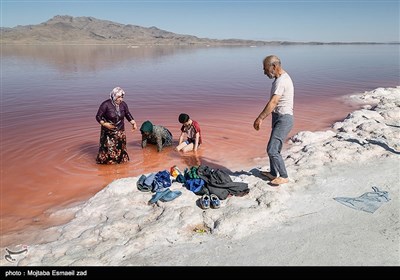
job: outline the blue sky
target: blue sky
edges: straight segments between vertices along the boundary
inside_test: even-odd
[[[194,0],[190,1],[180,0],[172,1],[168,0],[152,1],[106,1],[102,0],[90,1],[84,0],[76,1],[72,0],[66,1],[55,0],[37,1],[1,0],[1,27],[14,27],[18,25],[38,24],[46,21],[56,15],[85,16],[127,24],[138,25],[146,27],[156,26],[161,29],[176,33],[192,35],[203,38],[225,39],[230,38],[258,40],[277,40],[303,42],[317,41],[322,42],[387,42],[400,41],[400,21],[399,17],[400,9],[400,0],[338,0],[334,1],[324,0],[315,1],[293,0],[274,1],[252,0],[242,1],[234,0],[220,1]]]

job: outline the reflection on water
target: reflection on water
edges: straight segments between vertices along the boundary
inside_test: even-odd
[[[61,72],[79,72],[83,71],[87,72],[98,71],[107,68],[112,68],[118,66],[122,61],[131,60],[136,63],[140,61],[152,59],[158,59],[162,57],[188,52],[192,52],[199,48],[178,46],[153,46],[147,47],[121,46],[111,46],[87,45],[83,46],[71,45],[34,45],[30,46],[20,45],[2,45],[3,57],[12,57],[24,60],[40,60],[41,63],[48,64]]]
[[[397,46],[376,46],[276,46],[257,48],[236,47],[232,48],[149,47],[131,48],[124,46],[2,46],[1,137],[1,234],[24,230],[28,226],[39,227],[64,222],[63,218],[50,220],[48,214],[53,210],[90,197],[116,179],[165,170],[176,164],[182,171],[186,167],[201,164],[234,170],[248,169],[267,164],[265,148],[269,137],[270,119],[264,121],[261,131],[255,131],[252,126],[255,119],[267,102],[272,81],[262,74],[262,59],[269,54],[277,54],[282,58],[284,67],[295,82],[295,125],[291,135],[301,130],[314,130],[326,129],[335,121],[343,119],[354,107],[341,101],[340,96],[381,87],[398,86],[398,58]],[[100,127],[95,118],[98,107],[117,84],[127,92],[125,100],[139,126],[146,120],[167,127],[174,136],[174,145],[158,153],[155,146],[149,145],[145,150],[140,147],[140,132],[127,131],[127,147],[131,162],[121,165],[104,166],[95,164],[99,138]],[[184,111],[200,124],[204,141],[197,153],[182,154],[173,150],[180,136],[178,117]],[[381,66],[379,71],[371,71],[370,65]],[[347,61],[344,68],[340,61]]]

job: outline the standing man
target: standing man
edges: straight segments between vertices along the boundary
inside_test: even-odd
[[[294,89],[293,83],[290,77],[282,67],[280,59],[274,55],[270,55],[264,59],[263,64],[264,74],[267,75],[270,79],[274,79],[271,90],[270,99],[263,110],[254,122],[253,127],[258,131],[262,122],[268,115],[272,114],[272,128],[270,138],[267,147],[267,153],[269,157],[270,167],[270,172],[262,172],[262,174],[269,178],[272,184],[278,185],[290,182],[289,181],[287,171],[281,153],[282,147],[285,140],[293,126],[293,111]]]

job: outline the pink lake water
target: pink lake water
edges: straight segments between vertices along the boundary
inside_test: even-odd
[[[114,180],[163,170],[177,164],[182,170],[186,167],[201,164],[228,169],[234,171],[267,165],[265,148],[269,136],[270,118],[266,119],[260,131],[253,130],[253,122],[268,100],[272,81],[262,72],[262,60],[266,55],[275,54],[281,57],[284,69],[291,75],[295,86],[295,125],[290,136],[302,130],[316,131],[329,129],[334,122],[342,120],[357,107],[344,101],[342,96],[372,90],[379,87],[394,87],[399,85],[399,45],[290,46],[193,48],[189,47],[149,47],[129,48],[125,46],[2,46],[1,59],[1,190],[1,235],[28,233],[67,221],[70,217],[53,219],[49,216],[54,211],[87,200]],[[177,145],[180,126],[177,119],[181,112],[187,113],[202,127],[203,143],[196,157],[193,153],[181,154],[168,147],[158,154],[154,145],[144,149],[140,148],[141,133],[127,130],[127,147],[131,160],[128,164],[105,166],[96,164],[100,127],[95,118],[98,106],[115,86],[121,86],[126,92],[126,101],[139,126],[146,120],[168,127],[173,134]]]

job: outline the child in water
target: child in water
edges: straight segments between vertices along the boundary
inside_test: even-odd
[[[191,119],[190,119],[189,115],[185,114],[186,113],[181,113],[179,116],[179,121],[182,125],[181,130],[181,134],[179,140],[179,144],[176,148],[177,151],[181,151],[185,152],[192,151],[197,151],[197,150],[202,142],[201,131],[199,124],[195,121]]]

